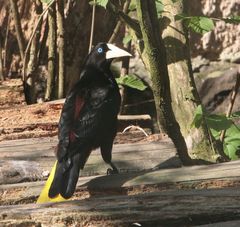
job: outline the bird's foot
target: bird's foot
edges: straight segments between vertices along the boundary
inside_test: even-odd
[[[110,175],[119,174],[119,173],[118,169],[114,168],[116,169],[108,168],[107,171],[107,175]]]

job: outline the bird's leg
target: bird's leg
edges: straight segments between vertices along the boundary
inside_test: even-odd
[[[112,168],[113,169],[109,168],[107,170],[107,175],[109,175],[118,174],[119,172],[119,171],[115,165],[111,162],[109,163],[108,163]]]
[[[112,161],[112,146],[113,140],[109,140],[111,141],[104,141],[101,146],[100,149],[101,147],[101,152],[103,160],[113,168],[108,168],[107,171],[107,175],[118,174],[119,172],[117,168],[112,162],[111,159]]]

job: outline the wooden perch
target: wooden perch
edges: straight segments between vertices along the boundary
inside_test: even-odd
[[[219,226],[219,222],[229,221],[235,224],[240,220],[239,201],[240,191],[238,190],[240,183],[239,161],[230,162],[212,165],[175,168],[181,166],[179,159],[175,156],[176,151],[172,143],[166,139],[160,142],[141,144],[127,144],[114,146],[113,157],[116,164],[120,169],[120,174],[107,176],[105,172],[107,167],[101,159],[99,152],[93,152],[82,174],[87,177],[80,177],[75,195],[70,201],[59,203],[53,203],[38,205],[34,204],[44,184],[44,181],[26,182],[14,184],[6,184],[0,185],[0,226],[54,226],[58,225],[67,226],[132,226],[133,222],[144,226],[194,226],[202,224],[216,223],[215,227]],[[5,172],[0,169],[0,178],[8,171],[8,183],[14,183],[10,180],[25,174],[24,180],[36,180],[38,174],[43,176],[42,170],[49,170],[54,162],[53,150],[56,143],[56,138],[34,139],[0,142],[0,149],[1,169],[5,164]],[[224,222],[221,226],[228,227]],[[97,172],[104,174],[96,176]],[[85,175],[95,175],[90,177]]]
[[[57,137],[52,138],[40,138],[6,141],[0,142],[0,158],[1,162],[0,169],[0,184],[13,183],[18,183],[28,179],[42,180],[47,177],[41,174],[48,171],[50,171],[55,161],[54,149],[57,144]],[[176,155],[175,149],[172,143],[168,140],[164,140],[160,142],[134,144],[126,144],[114,145],[113,150],[113,160],[116,164],[121,172],[135,172],[153,168],[159,165],[169,167],[180,166],[181,164]],[[82,176],[89,176],[93,175],[106,174],[106,170],[110,167],[103,161],[99,150],[97,150],[92,152],[88,161],[84,169],[81,173]],[[32,171],[30,170],[32,165]]]
[[[176,169],[162,170],[147,173],[129,174],[123,174],[112,176],[104,176],[88,178],[80,178],[77,191],[81,188],[87,188],[90,192],[90,198],[84,198],[84,195],[79,197],[74,200],[56,204],[53,203],[40,205],[30,204],[9,206],[5,205],[0,206],[0,224],[5,225],[31,225],[39,224],[49,226],[59,223],[67,225],[69,219],[72,225],[82,223],[92,224],[94,226],[102,225],[111,226],[131,226],[131,224],[136,222],[144,226],[177,226],[203,224],[236,219],[240,219],[239,204],[240,191],[236,188],[211,189],[190,189],[197,181],[199,188],[204,188],[204,181],[209,180],[205,185],[206,188],[215,180],[232,181],[237,181],[239,186],[240,175],[239,172],[239,161],[236,162],[219,164],[208,166],[185,167]],[[33,202],[39,193],[43,183],[36,182],[21,184],[1,186],[0,190],[10,202],[10,191],[15,189],[15,200],[18,193],[18,203],[22,203]],[[154,190],[158,184],[160,189],[150,192],[131,195],[123,190],[123,195],[108,195],[113,190],[136,187],[136,186],[150,185],[154,185]],[[181,182],[180,187],[186,190],[173,189],[175,190],[163,191],[170,182],[176,185]],[[106,192],[100,196],[91,195],[92,190]],[[215,187],[221,186],[221,181],[217,181]],[[83,194],[83,190],[78,193]]]

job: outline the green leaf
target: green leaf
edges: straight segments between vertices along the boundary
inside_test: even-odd
[[[156,1],[156,6],[158,17],[161,17],[162,13],[164,10],[164,6],[161,0],[156,0],[155,3]]]
[[[220,131],[225,130],[231,127],[233,123],[232,120],[228,119],[226,116],[222,115],[216,115],[212,114],[214,115],[208,115],[205,117],[207,125],[212,129],[217,130],[215,131]]]
[[[231,115],[231,118],[240,118],[240,111],[238,111],[234,113]]]
[[[109,1],[110,0],[96,0],[96,5],[98,5],[105,8],[105,10],[107,5]],[[91,5],[93,3],[94,5],[94,1],[91,1]]]
[[[225,138],[224,141],[227,142],[228,142],[235,139],[235,138],[239,140],[240,140],[240,128],[239,128],[240,126],[235,126],[237,125],[232,124],[230,128],[226,130]]]
[[[215,129],[210,128],[211,133],[216,140],[219,140],[221,132],[219,131],[213,130]]]
[[[48,4],[53,0],[41,0],[42,3]]]
[[[240,22],[240,16],[232,16],[228,18],[223,18],[222,20],[226,22],[226,23],[235,24],[239,24]]]
[[[191,28],[194,32],[198,33],[203,34],[210,31],[214,29],[214,24],[212,19],[205,17],[200,16],[198,17],[191,17],[191,18],[187,23],[189,28]]]
[[[131,2],[129,6],[129,10],[132,11],[136,10],[136,0],[131,0]]]
[[[203,118],[203,110],[202,105],[198,105],[198,106],[195,111],[193,122],[191,123],[191,127],[199,128],[202,122]]]
[[[128,44],[132,39],[132,36],[128,34],[129,35],[126,35],[123,39],[123,41],[122,41],[124,45]]]
[[[193,17],[188,16],[185,14],[179,14],[175,16],[175,20],[183,20],[183,21],[187,26],[187,27],[191,29],[195,32],[198,33],[203,34],[212,30],[213,30],[214,26],[213,20],[207,17],[201,16],[191,16]]]
[[[230,128],[226,130],[226,132],[224,140],[224,151],[232,160],[236,160],[237,159],[240,157],[240,130],[239,126],[232,124]]]
[[[126,86],[142,91],[146,89],[148,87],[146,86],[145,86],[141,79],[138,78],[134,75],[125,75],[125,76],[117,78],[116,79],[117,83],[120,85]]]
[[[230,157],[231,160],[235,160],[239,158],[238,157],[236,153],[237,152],[237,148],[232,144],[225,144],[224,149],[225,154]]]

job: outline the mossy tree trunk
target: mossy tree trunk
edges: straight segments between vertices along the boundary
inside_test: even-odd
[[[167,60],[165,47],[161,36],[160,35],[159,25],[156,8],[155,1],[153,0],[136,0],[137,8],[137,12],[141,30],[143,39],[144,47],[144,51],[147,56],[149,69],[153,85],[152,87],[154,96],[158,120],[159,126],[161,130],[167,133],[172,140],[175,145],[179,155],[184,164],[188,165],[192,163],[188,153],[187,147],[184,138],[181,133],[179,125],[175,118],[172,108],[171,102],[170,84],[167,65]]]
[[[180,126],[181,132],[185,139],[189,152],[194,156],[196,155],[205,159],[212,159],[214,154],[212,147],[215,144],[211,144],[209,131],[206,124],[197,129],[190,126],[193,120],[196,107],[201,103],[194,80],[192,71],[187,31],[183,26],[182,21],[175,21],[174,15],[182,13],[185,13],[187,5],[187,0],[183,5],[183,1],[178,1],[174,3],[170,0],[162,0],[162,3],[165,5],[162,23],[163,23],[165,29],[162,32],[162,37],[164,41],[167,52],[168,66],[172,100],[172,105],[176,119]]]

